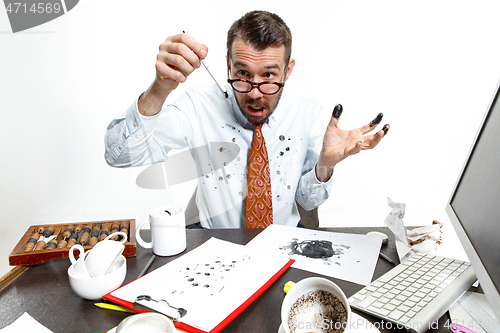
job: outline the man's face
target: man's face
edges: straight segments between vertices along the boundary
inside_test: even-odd
[[[236,38],[233,43],[232,53],[229,60],[229,74],[231,79],[243,79],[257,83],[266,81],[284,83],[284,73],[286,64],[284,57],[285,49],[284,45],[269,47],[261,51],[257,51],[244,42],[240,38]],[[273,95],[265,95],[260,92],[256,86],[249,93],[241,93],[234,91],[237,103],[245,117],[251,122],[255,124],[264,123],[272,113],[278,104],[283,89]],[[287,79],[290,74],[294,65],[293,59],[290,59],[287,72]]]

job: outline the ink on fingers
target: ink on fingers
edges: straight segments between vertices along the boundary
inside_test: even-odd
[[[373,127],[379,124],[381,121],[384,115],[383,113],[380,113],[376,116],[377,117],[370,122],[370,126]]]
[[[384,132],[384,136],[386,135],[389,129],[389,125],[387,124],[385,124],[382,129]]]
[[[333,110],[332,116],[337,119],[339,118],[342,113],[343,109],[343,108],[341,104],[337,104]]]

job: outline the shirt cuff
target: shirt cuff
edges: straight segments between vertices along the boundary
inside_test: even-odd
[[[127,133],[126,134],[127,137],[134,133],[138,137],[147,136],[147,133],[151,133],[153,129],[159,114],[161,111],[157,114],[153,116],[145,116],[140,113],[138,109],[138,102],[142,94],[141,94],[131,106],[127,109],[126,114]],[[140,129],[141,129],[140,133],[135,133]]]

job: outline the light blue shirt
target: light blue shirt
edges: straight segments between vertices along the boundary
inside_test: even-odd
[[[108,164],[117,167],[141,166],[166,161],[169,150],[189,147],[199,174],[196,198],[201,223],[204,228],[245,228],[246,174],[248,156],[254,129],[238,108],[231,86],[225,86],[230,98],[225,99],[217,85],[186,90],[174,103],[164,105],[160,113],[151,117],[145,117],[138,112],[137,101],[110,123],[105,136],[105,157]],[[284,91],[277,107],[262,128],[268,152],[273,200],[273,224],[296,226],[300,218],[295,200],[307,210],[317,207],[328,198],[331,188],[332,176],[327,183],[318,182],[314,169],[319,156],[326,127],[331,116],[314,102],[304,97],[288,97]]]

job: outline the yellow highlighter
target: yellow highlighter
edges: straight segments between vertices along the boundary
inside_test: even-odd
[[[285,292],[283,293],[288,293],[288,292],[296,283],[292,281],[288,281],[284,286],[283,291]]]
[[[132,313],[138,313],[125,307],[113,304],[105,303],[95,303],[95,307],[96,306],[100,308],[118,311]]]

